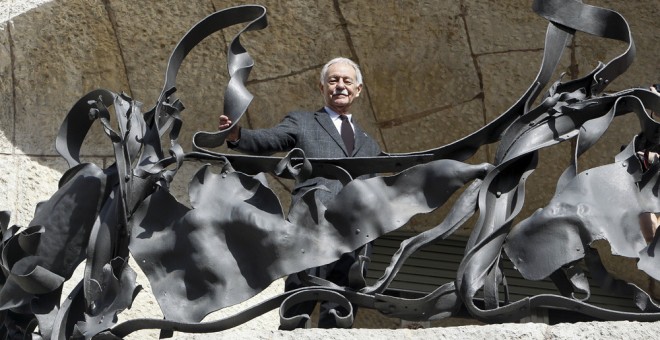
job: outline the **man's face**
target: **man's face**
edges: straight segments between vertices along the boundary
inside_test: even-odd
[[[358,97],[363,86],[357,84],[355,69],[350,65],[343,63],[337,63],[330,66],[323,82],[320,86],[321,94],[323,95],[326,105],[335,111],[340,114],[347,113],[354,99]]]

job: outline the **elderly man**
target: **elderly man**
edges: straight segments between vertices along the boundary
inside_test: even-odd
[[[381,153],[379,145],[356,124],[350,109],[355,99],[360,96],[363,86],[361,73],[357,64],[346,58],[336,58],[329,61],[321,71],[319,88],[326,106],[315,112],[291,112],[279,124],[272,128],[251,130],[234,125],[227,138],[228,146],[233,149],[252,154],[266,155],[295,148],[301,148],[309,158],[334,158],[376,156]],[[321,277],[341,286],[348,286],[348,271],[356,261],[357,252],[345,254],[337,261],[321,267],[309,269],[308,273]],[[311,178],[301,183],[297,183],[292,192],[292,205],[307,191],[322,184],[330,191],[321,190],[316,191],[317,198],[323,203],[327,202],[341,190],[342,186],[339,181],[325,178]],[[338,305],[327,303],[321,303],[319,327],[326,328],[337,327],[334,318],[328,311]],[[286,290],[291,290],[302,286],[296,275],[290,275],[286,282]],[[290,314],[310,314],[315,304],[300,304],[297,310]],[[232,122],[222,114],[219,121],[219,130],[230,128]]]

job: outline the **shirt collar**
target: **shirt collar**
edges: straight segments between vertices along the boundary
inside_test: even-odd
[[[340,115],[329,107],[327,106],[324,107],[324,108],[327,113],[332,120],[334,121],[338,119]],[[347,114],[344,116],[348,117],[350,123],[352,120],[352,116],[351,114]]]

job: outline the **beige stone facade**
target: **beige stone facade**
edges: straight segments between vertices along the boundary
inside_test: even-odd
[[[290,110],[315,109],[323,105],[317,89],[318,74],[324,62],[335,56],[348,56],[362,65],[366,89],[355,107],[357,121],[390,153],[431,149],[461,138],[491,121],[516,101],[535,77],[540,64],[547,21],[532,12],[531,1],[425,0],[378,1],[364,0],[260,0],[268,8],[269,28],[245,34],[241,39],[256,62],[247,87],[256,96],[242,125],[254,128],[273,126]],[[126,93],[144,103],[145,111],[154,104],[162,87],[166,62],[175,43],[193,24],[215,10],[254,1],[224,0],[185,1],[181,0],[147,1],[92,0],[0,0],[0,183],[0,210],[12,210],[12,223],[27,225],[37,202],[48,198],[57,188],[57,181],[67,166],[54,149],[55,135],[68,110],[82,95],[99,87]],[[215,131],[227,79],[226,46],[238,29],[232,28],[206,39],[188,56],[179,74],[176,93],[186,106],[181,142],[185,150],[190,151],[192,134],[197,130]],[[660,82],[658,31],[659,7],[657,1],[584,0],[590,4],[611,8],[624,15],[630,24],[637,47],[637,58],[631,68],[608,88],[613,91]],[[554,78],[573,79],[590,71],[599,61],[606,62],[624,51],[626,45],[578,33],[569,45]],[[570,144],[542,151],[539,169],[528,182],[527,207],[520,215],[524,217],[546,204],[554,192],[556,180],[570,160]],[[621,145],[627,144],[640,127],[633,116],[618,118],[605,136],[582,160],[581,169],[611,162]],[[106,166],[113,162],[110,141],[96,128],[83,149],[84,159]],[[189,165],[180,173],[172,187],[182,201],[187,201],[187,181],[197,165]],[[415,219],[408,228],[421,231],[436,225],[442,214]],[[484,146],[469,162],[492,161],[496,145]],[[270,178],[271,184],[287,206],[289,182]]]

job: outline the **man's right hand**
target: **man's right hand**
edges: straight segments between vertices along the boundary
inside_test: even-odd
[[[224,115],[220,115],[219,120],[218,130],[225,130],[231,126],[232,122],[228,117]],[[240,136],[239,131],[239,127],[240,126],[237,125],[233,126],[226,138],[229,141],[236,141],[238,140]]]

